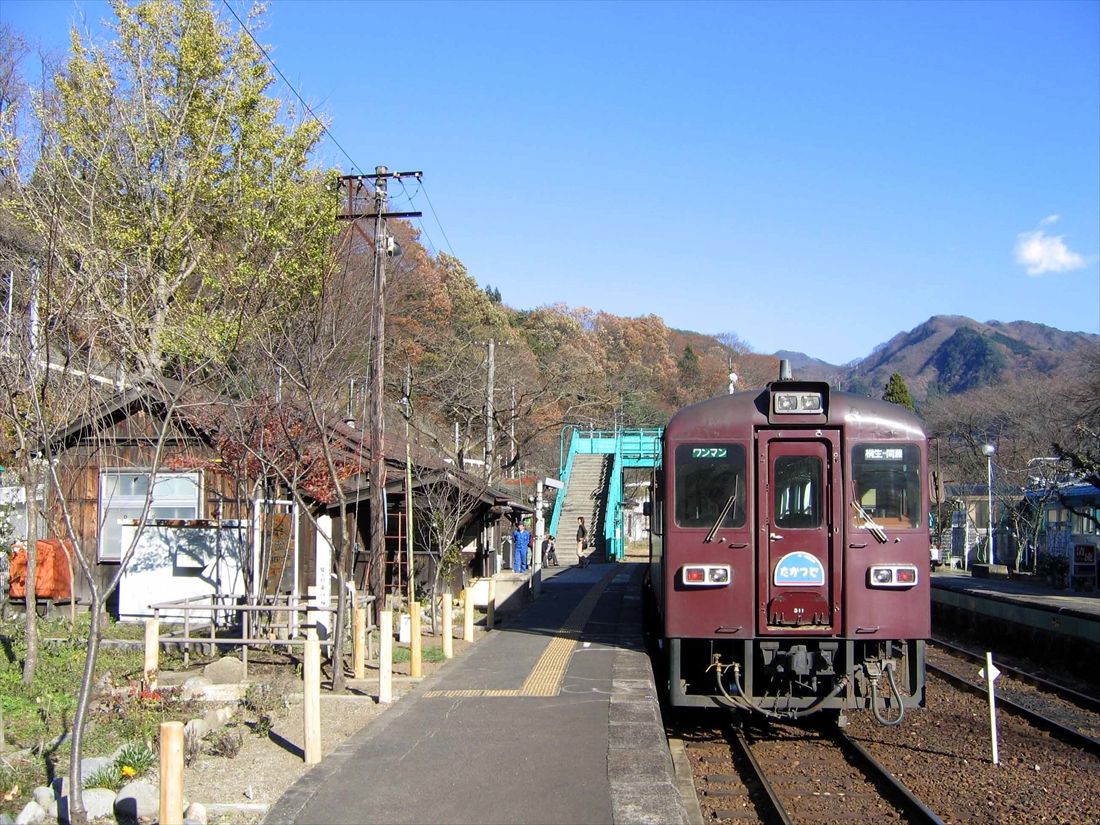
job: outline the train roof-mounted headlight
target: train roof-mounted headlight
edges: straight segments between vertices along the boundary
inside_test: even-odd
[[[822,393],[817,392],[776,392],[773,397],[773,409],[776,414],[819,414],[824,410]]]

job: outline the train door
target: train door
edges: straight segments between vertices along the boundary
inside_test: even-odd
[[[832,634],[838,632],[842,570],[839,557],[840,495],[842,490],[837,433],[818,430],[811,439],[791,438],[789,433],[762,431],[758,442],[758,477],[761,481],[757,543],[758,573],[758,631],[761,636],[780,634]]]

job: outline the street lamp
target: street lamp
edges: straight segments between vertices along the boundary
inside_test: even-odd
[[[992,484],[992,457],[995,453],[996,449],[994,445],[990,444],[986,444],[982,446],[982,452],[987,458],[987,483],[988,505],[988,525],[989,551],[988,564],[994,563],[993,507]]]

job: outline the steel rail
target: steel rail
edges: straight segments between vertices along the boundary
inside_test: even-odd
[[[1002,691],[994,689],[997,702],[1028,721],[1075,746],[1080,747],[1094,754],[1100,755],[1100,741],[1073,728],[1067,726],[1016,702],[1004,695]],[[926,661],[926,669],[954,685],[962,689],[984,697],[987,692],[985,684],[977,684]]]
[[[997,667],[1001,672],[1037,687],[1060,696],[1089,710],[1100,712],[1100,697],[1083,693],[1040,676],[1009,666],[998,663]],[[943,640],[933,638],[931,643],[946,650],[969,658],[984,665],[984,655],[976,653],[968,649]]]
[[[771,821],[787,825],[794,825],[794,821],[790,817],[773,786],[767,777],[752,751],[749,742],[741,730],[730,727],[728,737],[749,764],[756,780],[764,791],[767,798],[769,810],[761,813],[773,815]]]
[[[863,765],[875,778],[887,784],[904,802],[904,806],[909,817],[908,821],[927,823],[935,825],[944,825],[943,820],[907,787],[891,772],[870,754],[865,748],[843,731],[836,730],[835,738],[842,748],[856,755]]]

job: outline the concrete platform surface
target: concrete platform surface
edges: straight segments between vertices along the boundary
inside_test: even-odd
[[[685,823],[687,815],[674,782],[674,771],[659,712],[652,671],[641,640],[641,578],[645,565],[626,563],[562,569],[542,583],[542,595],[458,659],[429,678],[291,787],[269,812],[264,823],[518,823]]]
[[[1069,615],[1078,615],[1082,618],[1100,621],[1100,592],[1080,592],[1054,588],[1042,582],[1023,579],[1003,579],[975,578],[965,571],[940,571],[932,574],[931,584],[933,589],[946,589],[1005,602],[1010,602]]]

